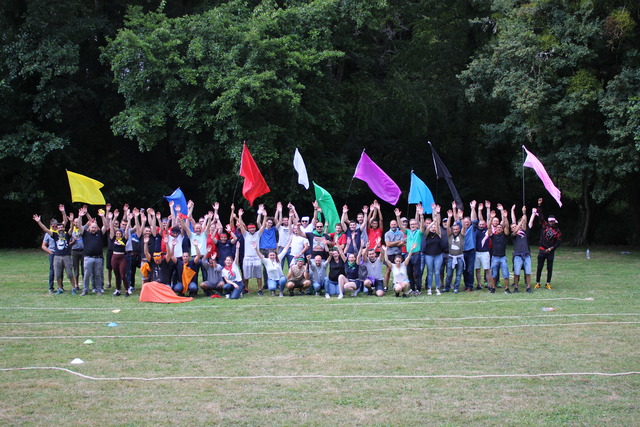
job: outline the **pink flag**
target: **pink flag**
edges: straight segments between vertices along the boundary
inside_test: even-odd
[[[544,186],[551,195],[557,202],[560,207],[562,206],[561,200],[561,194],[560,190],[556,187],[549,176],[544,167],[537,157],[527,150],[523,144],[522,148],[526,151],[527,155],[523,166],[533,168],[537,174],[542,181]]]
[[[396,183],[378,166],[363,152],[361,158],[356,168],[354,178],[358,178],[366,182],[374,194],[375,194],[383,200],[395,206],[402,192]]]

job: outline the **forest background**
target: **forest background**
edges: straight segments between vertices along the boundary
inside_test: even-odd
[[[257,200],[271,208],[278,201],[295,203],[300,214],[310,214],[314,194],[297,184],[292,164],[295,147],[301,151],[311,179],[332,193],[339,211],[345,202],[355,211],[375,197],[363,182],[351,179],[363,148],[404,190],[397,206],[406,214],[411,169],[428,184],[438,202],[447,207],[452,198],[443,180],[437,181],[427,140],[432,142],[448,167],[467,209],[471,199],[532,206],[539,195],[545,198],[546,213],[556,213],[567,241],[582,246],[594,244],[640,244],[640,3],[636,0],[519,1],[509,0],[397,0],[235,1],[1,0],[0,5],[0,191],[7,227],[1,247],[32,247],[39,244],[40,231],[30,218],[35,213],[57,218],[59,202],[73,209],[65,169],[105,182],[104,195],[115,207],[125,203],[168,211],[163,198],[179,186],[196,204],[196,215],[203,215],[214,201],[221,202],[223,218],[232,202],[247,208],[238,178],[242,141],[246,141],[272,191]],[[531,169],[523,170],[522,144],[539,157],[564,196],[560,209]],[[392,206],[384,204],[385,222],[391,218]]]

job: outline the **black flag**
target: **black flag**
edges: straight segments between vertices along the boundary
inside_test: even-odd
[[[450,173],[445,165],[438,155],[436,151],[431,142],[428,142],[432,150],[432,155],[437,179],[444,178],[448,185],[454,200],[455,200],[458,209],[463,209],[463,204],[453,182],[452,177]]]

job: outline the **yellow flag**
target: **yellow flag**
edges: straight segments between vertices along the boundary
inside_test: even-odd
[[[91,178],[75,173],[71,172],[67,170],[67,172],[72,198],[72,202],[82,202],[93,205],[105,205],[106,203],[103,195],[100,190],[104,185],[100,182]]]

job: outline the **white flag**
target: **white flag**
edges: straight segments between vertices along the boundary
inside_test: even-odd
[[[297,148],[296,148],[294,156],[293,165],[299,176],[298,179],[298,183],[304,186],[308,191],[309,187],[309,181],[305,164],[302,157]]]

